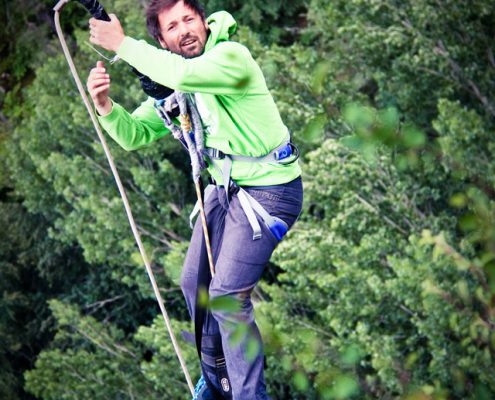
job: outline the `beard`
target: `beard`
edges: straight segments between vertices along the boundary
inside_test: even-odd
[[[203,50],[205,49],[201,48],[203,49],[198,49],[198,51],[189,52],[183,51],[177,54],[181,55],[183,58],[190,59],[197,57],[203,54]]]
[[[203,43],[200,40],[198,36],[194,35],[189,35],[182,39],[180,43],[176,45],[172,45],[165,41],[161,42],[162,48],[164,48],[175,54],[182,56],[184,58],[189,59],[197,57],[203,54],[206,42],[208,39],[210,32],[209,29]],[[191,40],[195,40],[194,41],[189,49],[188,46],[184,46],[184,44]]]
[[[198,57],[203,53],[205,44],[200,42],[198,37],[188,35],[181,41],[178,54],[188,59]],[[193,42],[188,46],[185,46],[184,43],[189,43],[192,39]]]

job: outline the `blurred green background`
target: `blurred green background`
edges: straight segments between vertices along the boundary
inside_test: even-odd
[[[268,364],[266,376],[272,399],[495,399],[495,161],[495,2],[488,0],[263,0],[207,0],[208,13],[226,8],[242,26],[235,39],[247,45],[260,65],[284,119],[302,153],[305,202],[302,217],[277,250],[261,282],[255,308],[264,338]],[[0,399],[190,399],[127,222],[111,173],[55,37],[51,10],[55,1],[2,0],[0,11],[0,267]],[[130,154],[110,143],[177,334],[190,327],[177,280],[190,235],[187,219],[196,195],[189,179],[188,162],[175,141],[167,139]],[[63,26],[83,80],[99,57],[87,45],[88,13],[73,1],[62,11]],[[112,80],[111,96],[130,109],[144,99],[137,80],[122,61],[109,67]],[[105,8],[118,15],[128,35],[146,39],[143,0],[103,0]],[[194,348],[182,343],[192,375],[199,377]]]

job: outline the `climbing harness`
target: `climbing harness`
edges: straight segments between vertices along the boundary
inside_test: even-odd
[[[71,0],[60,0],[54,8],[54,17],[55,27],[65,56],[78,89],[89,114],[105,153],[122,199],[131,228],[142,258],[161,311],[168,332],[189,388],[190,392],[194,397],[194,388],[186,365],[179,346],[173,332],[168,314],[155,279],[138,230],[136,226],[126,194],[114,162],[90,102],[87,96],[67,46],[60,24],[60,10]],[[95,0],[78,0],[95,18],[110,21],[108,15],[100,4]]]
[[[260,203],[255,199],[243,188],[235,183],[231,178],[231,171],[233,162],[260,163],[267,163],[290,164],[296,161],[299,156],[299,151],[295,145],[290,142],[290,134],[285,143],[263,156],[259,157],[254,157],[242,155],[232,155],[226,154],[217,149],[209,148],[205,149],[205,154],[216,170],[220,172],[228,200],[229,196],[229,190],[233,186],[243,210],[253,230],[253,240],[257,240],[262,238],[261,228],[255,214],[255,211],[279,242],[288,231],[288,226],[282,219],[270,215]],[[213,190],[214,186],[209,185],[205,191],[205,202]],[[190,215],[190,223],[192,226],[192,222],[200,207],[195,207]],[[218,160],[223,160],[223,166],[219,165]]]

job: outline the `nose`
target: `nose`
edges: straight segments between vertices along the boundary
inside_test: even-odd
[[[186,23],[180,23],[178,27],[179,29],[179,36],[181,39],[189,34],[189,29]]]

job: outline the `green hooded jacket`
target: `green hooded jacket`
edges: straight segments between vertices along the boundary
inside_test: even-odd
[[[205,146],[218,149],[227,154],[245,155],[258,157],[263,156],[286,141],[288,137],[288,129],[283,123],[274,101],[268,90],[263,74],[246,47],[229,39],[236,29],[236,22],[229,13],[223,11],[212,14],[207,20],[210,31],[203,55],[188,59],[164,49],[159,49],[145,42],[126,37],[117,52],[122,59],[156,82],[173,89],[193,94],[205,128]],[[153,98],[149,98],[131,114],[114,101],[111,113],[98,118],[109,135],[126,150],[133,150],[149,144],[169,133],[155,111]],[[240,185],[252,186],[284,184],[300,176],[301,172],[298,162],[287,165],[272,163],[254,163],[235,161],[232,167],[231,177]],[[222,183],[222,178],[212,166],[208,170],[218,183]]]

